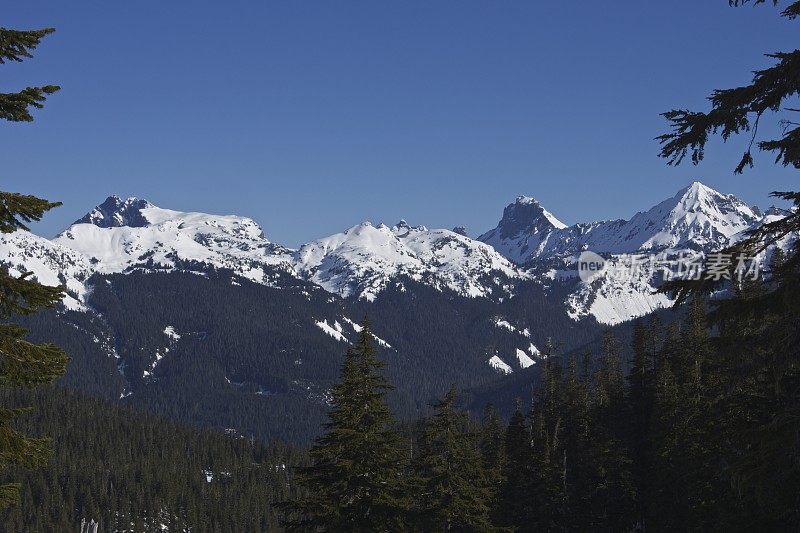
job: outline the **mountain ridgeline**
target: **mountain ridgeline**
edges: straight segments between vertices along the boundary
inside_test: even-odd
[[[761,221],[783,215],[777,208],[765,213],[696,182],[670,198],[628,220],[565,225],[532,198],[520,197],[506,208],[497,227],[474,240],[463,230],[430,229],[401,222],[391,226],[366,222],[294,249],[271,242],[252,218],[164,210],[143,199],[110,197],[50,241],[22,230],[0,237],[0,257],[12,273],[32,272],[42,283],[66,287],[62,309],[26,319],[35,339],[63,345],[73,360],[62,384],[111,400],[194,424],[229,429],[264,440],[278,438],[303,445],[320,430],[345,348],[357,338],[361,318],[368,314],[388,378],[397,386],[388,399],[401,419],[414,419],[427,411],[430,402],[454,383],[475,406],[496,399],[508,413],[516,396],[525,396],[551,338],[564,353],[595,345],[603,328],[615,324],[623,337],[630,331],[629,320],[671,305],[667,295],[652,293],[661,280],[653,271],[623,282],[602,276],[587,285],[578,281],[574,264],[583,249],[617,255],[688,250],[701,254],[718,250]]]

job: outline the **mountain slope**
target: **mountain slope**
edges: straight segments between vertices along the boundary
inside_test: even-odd
[[[720,193],[699,182],[695,182],[648,210],[638,213],[628,220],[581,223],[568,227],[550,222],[552,216],[536,202],[536,209],[521,209],[520,199],[506,207],[502,218],[496,228],[479,237],[479,240],[489,243],[511,260],[520,264],[535,260],[567,257],[588,249],[598,253],[613,253],[656,252],[673,249],[714,250],[731,243],[737,236],[763,219],[761,214],[734,196]]]
[[[134,268],[148,268],[166,270],[185,268],[187,264],[195,263],[218,269],[229,269],[246,278],[259,282],[267,282],[264,266],[288,265],[290,260],[284,249],[269,242],[265,237],[261,228],[251,218],[179,212],[160,208],[144,200],[129,198],[125,200],[112,196],[55,238],[54,242],[79,252],[91,260],[97,272],[106,273],[124,272]]]
[[[306,275],[308,279],[334,293],[373,300],[395,278],[402,276],[440,288],[445,288],[470,297],[488,297],[497,292],[502,298],[501,284],[491,278],[499,274],[509,278],[525,278],[523,272],[489,246],[458,233],[447,230],[429,230],[423,226],[411,226],[402,221],[391,228],[382,224],[375,226],[368,222],[354,226],[343,232],[312,242],[301,247],[295,256],[295,268]]]
[[[490,245],[510,260],[521,264],[531,257],[538,255],[550,236],[554,233],[567,227],[547,210],[536,200],[530,197],[518,196],[515,201],[504,209],[503,216],[497,227],[478,237],[479,240]]]
[[[94,267],[88,258],[75,250],[22,230],[11,233],[0,233],[0,261],[14,275],[20,275],[29,271],[42,283],[49,286],[65,285],[66,293],[63,303],[67,309],[82,309],[86,291],[86,282],[94,271]]]
[[[292,250],[270,242],[256,222],[249,218],[167,210],[139,198],[122,199],[111,196],[51,241],[21,231],[5,238],[10,257],[19,257],[20,268],[29,259],[46,283],[57,284],[59,272],[72,281],[68,284],[75,291],[77,306],[84,291],[81,285],[92,273],[109,274],[136,271],[181,271],[198,272],[228,270],[244,278],[266,285],[277,285],[287,278],[310,280],[332,293],[372,300],[394,280],[402,276],[444,290],[451,290],[465,296],[501,298],[508,295],[507,279],[525,279],[524,272],[486,244],[450,230],[429,230],[422,226],[414,227],[402,222],[391,228],[367,222]],[[44,269],[37,261],[51,265]]]
[[[703,254],[718,250],[736,241],[747,230],[766,220],[765,216],[734,196],[720,193],[697,181],[648,210],[638,213],[628,220],[580,223],[568,227],[551,222],[552,216],[536,202],[528,203],[519,199],[507,207],[497,227],[478,238],[492,244],[510,259],[545,277],[565,279],[575,287],[564,304],[575,319],[590,316],[605,324],[614,324],[643,315],[670,304],[671,300],[665,295],[655,293],[663,278],[663,267],[641,260],[659,254],[663,258],[673,258],[680,254],[688,254],[702,260]],[[580,253],[586,250],[603,255],[607,259],[606,270],[589,284],[578,283],[574,278],[577,273],[576,262]],[[769,217],[780,216],[776,211],[770,211]]]

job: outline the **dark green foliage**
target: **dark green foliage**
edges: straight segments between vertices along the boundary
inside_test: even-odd
[[[22,481],[21,504],[3,511],[0,516],[3,531],[78,531],[82,519],[99,521],[99,531],[129,530],[131,523],[139,524],[134,531],[154,531],[159,523],[170,524],[170,531],[270,531],[279,528],[274,504],[292,494],[290,465],[304,463],[304,455],[281,445],[264,446],[241,437],[213,431],[191,429],[160,418],[86,397],[64,389],[52,387],[31,392],[23,389],[5,391],[1,396],[4,404],[35,404],[38,408],[18,423],[28,434],[48,434],[54,442],[52,459],[42,468],[27,471],[16,469],[7,475]]]
[[[39,45],[42,38],[54,32],[55,28],[47,28],[39,30],[24,31],[0,28],[0,65],[10,61],[20,62],[27,58],[33,58],[32,51]]]
[[[455,388],[451,388],[444,398],[436,404],[434,414],[426,421],[418,464],[422,488],[417,500],[420,511],[422,530],[427,531],[446,531],[481,532],[490,530],[489,508],[492,489],[482,459],[478,435],[471,427],[470,420],[466,414],[457,410],[455,405],[457,394]],[[496,434],[489,434],[485,449],[489,465],[499,461]],[[491,419],[489,432],[500,429]]]
[[[9,233],[19,229],[28,230],[26,223],[40,220],[45,212],[53,208],[60,206],[61,202],[52,202],[29,195],[25,195],[0,191],[0,232]]]
[[[757,135],[759,122],[765,112],[776,113],[782,111],[797,112],[797,109],[782,109],[782,103],[797,95],[800,88],[797,77],[800,70],[800,49],[790,52],[780,52],[765,54],[776,61],[775,65],[767,69],[755,71],[750,85],[735,88],[714,91],[710,97],[711,108],[709,112],[694,112],[684,109],[675,109],[663,114],[672,124],[673,132],[657,137],[662,144],[661,156],[668,159],[669,164],[678,164],[691,152],[692,163],[698,164],[704,157],[704,149],[710,135],[718,134],[726,141],[733,135],[753,131],[750,143],[735,171],[740,174],[746,166],[753,167],[752,147]],[[783,137],[779,139],[759,141],[759,150],[777,152],[777,161],[800,169],[800,129],[796,123],[786,119],[782,121],[785,127]],[[792,19],[800,12],[800,2],[793,2],[781,15]],[[750,0],[728,0],[732,6],[746,5]],[[766,0],[755,0],[753,4],[761,4]]]
[[[52,84],[40,87],[28,87],[16,93],[0,93],[0,119],[11,121],[32,121],[33,118],[29,111],[29,106],[40,109],[44,107],[43,103],[48,95],[55,93],[61,88]],[[27,58],[33,57],[31,51],[39,45],[42,38],[56,30],[51,28],[29,31],[22,31],[0,28],[0,65],[9,61],[20,62]],[[0,212],[0,218],[4,214]]]
[[[310,450],[311,466],[301,469],[297,482],[306,495],[286,506],[288,516],[287,525],[289,529],[319,531],[401,531],[409,515],[410,503],[407,485],[406,464],[409,458],[401,445],[399,434],[391,427],[393,419],[385,399],[391,386],[380,373],[383,364],[376,357],[370,325],[365,318],[357,345],[347,351],[340,380],[331,391],[331,409],[324,433]]]
[[[299,284],[298,288],[268,287],[221,272],[208,272],[203,275],[175,272],[133,273],[91,278],[87,304],[97,313],[58,312],[32,315],[22,321],[37,342],[51,342],[64,347],[73,359],[61,383],[117,401],[124,392],[123,403],[192,424],[235,429],[264,441],[276,438],[304,446],[318,435],[328,408],[321,395],[335,383],[343,357],[341,343],[314,326],[314,319],[340,320],[350,341],[356,334],[340,317],[356,318],[369,310],[374,332],[393,347],[376,346],[382,358],[392,362],[384,371],[396,388],[389,393],[387,402],[400,420],[415,420],[425,415],[430,403],[453,383],[463,392],[465,407],[478,416],[487,402],[495,402],[502,416],[509,414],[515,397],[528,390],[537,370],[532,367],[504,378],[486,363],[493,347],[506,357],[529,343],[544,344],[538,332],[551,331],[568,339],[564,346],[571,349],[592,339],[600,329],[590,321],[576,323],[532,283],[519,288],[524,295],[501,303],[461,297],[407,281],[405,292],[389,288],[370,304],[339,298],[302,281],[280,280]],[[499,316],[531,328],[531,339],[496,328],[493,318]],[[141,377],[166,346],[171,349],[147,379]],[[183,335],[177,343],[170,343],[163,331],[169,324]]]
[[[800,270],[795,249],[787,260],[779,256],[773,264],[773,277],[763,286],[743,287],[734,299],[719,302],[712,315],[720,329],[719,350],[724,371],[719,373],[720,383],[716,411],[725,424],[723,451],[731,462],[728,471],[737,489],[754,502],[753,506],[774,519],[800,525],[800,421],[800,323]]]
[[[494,501],[497,497],[502,479],[501,469],[505,459],[504,450],[505,427],[496,408],[491,404],[487,404],[484,410],[481,426],[480,441],[480,449],[483,462],[483,466],[490,492],[490,501]]]
[[[552,530],[561,529],[565,521],[566,499],[564,433],[563,386],[560,360],[553,356],[552,349],[548,348],[544,371],[540,380],[539,388],[530,413],[532,465],[531,490],[529,497],[531,501],[531,513],[527,521],[532,530]]]
[[[529,498],[532,485],[533,452],[531,446],[531,434],[520,404],[510,419],[505,435],[504,452],[505,458],[502,469],[502,481],[493,517],[495,524],[502,527],[524,530],[528,525],[532,513],[531,504]]]
[[[747,282],[730,288],[735,297],[714,301],[711,321],[720,331],[717,339],[706,338],[699,308],[691,311],[681,364],[673,364],[671,370],[657,371],[660,436],[674,435],[663,441],[678,444],[678,429],[688,431],[688,464],[674,466],[674,472],[688,471],[681,511],[694,523],[721,521],[720,512],[737,527],[797,529],[800,522],[800,362],[800,337],[798,333],[800,260],[795,239],[800,231],[800,192],[777,192],[772,194],[795,205],[786,217],[761,226],[724,252],[752,256],[776,244],[791,246],[786,254],[776,252],[770,271],[772,278],[765,283]],[[672,122],[673,131],[658,138],[663,144],[661,155],[676,165],[690,152],[694,163],[701,162],[709,135],[718,134],[725,140],[741,132],[751,132],[750,143],[735,171],[740,172],[754,163],[750,148],[757,141],[758,123],[765,113],[784,113],[781,138],[758,141],[758,149],[776,154],[776,163],[800,169],[800,124],[791,116],[799,110],[786,105],[800,93],[800,50],[767,54],[776,61],[772,67],[755,72],[750,86],[715,91],[710,98],[712,110],[705,114],[676,109],[664,115]],[[721,284],[708,280],[667,283],[662,290],[676,294],[678,303],[712,293]],[[794,1],[780,15],[793,20],[800,14],[800,2]],[[766,4],[766,0],[729,0],[730,6]],[[677,457],[679,452],[663,453],[660,458]],[[696,363],[687,369],[680,365],[685,362]]]
[[[62,288],[42,286],[25,271],[19,275],[12,274],[6,266],[0,266],[0,387],[17,386],[32,386],[50,382],[64,374],[68,358],[62,350],[50,343],[35,344],[27,340],[27,330],[19,325],[7,323],[13,316],[34,314],[41,309],[54,307],[63,295]],[[47,439],[29,437],[14,427],[12,422],[27,409],[0,407],[0,473],[13,466],[34,467],[43,463],[48,455]],[[25,223],[40,220],[45,212],[61,204],[30,196],[0,191],[0,232],[7,233],[26,228]],[[0,93],[0,120],[17,121],[30,121],[34,119],[27,110],[30,106],[41,108],[46,95],[59,90],[55,85],[35,88],[29,87],[18,93]],[[0,28],[0,64],[32,57],[31,52],[52,29],[33,31],[17,31]],[[16,483],[0,484],[0,508],[18,502],[20,485]]]

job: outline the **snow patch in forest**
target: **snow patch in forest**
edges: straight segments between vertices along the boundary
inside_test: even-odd
[[[174,327],[175,326],[166,326],[163,332],[166,335],[171,339],[176,341],[180,339],[181,335],[177,333]]]
[[[488,362],[490,366],[496,370],[505,374],[509,374],[513,372],[513,369],[507,364],[499,357],[499,356],[495,355],[490,358]]]
[[[524,369],[529,367],[535,364],[535,361],[522,350],[518,348],[516,351],[516,356],[518,360],[520,367]]]
[[[334,320],[334,326],[329,325],[327,319],[320,321],[316,321],[315,324],[325,333],[329,335],[338,341],[350,343],[344,335],[343,335],[341,326],[336,322]]]

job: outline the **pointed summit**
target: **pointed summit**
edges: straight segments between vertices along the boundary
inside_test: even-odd
[[[686,187],[678,191],[674,198],[678,200],[678,204],[682,206],[687,210],[700,210],[712,208],[714,204],[735,197],[731,195],[722,194],[698,181],[696,181]]]
[[[539,201],[531,197],[523,196],[518,196],[513,203],[508,205],[504,210],[503,215],[496,228],[478,237],[479,240],[491,245],[505,256],[515,262],[523,262],[531,253],[543,243],[552,232],[566,228],[566,225],[559,220],[541,205]]]
[[[629,220],[617,225],[606,224],[598,225],[585,235],[583,241],[594,251],[614,253],[628,253],[640,251],[656,252],[669,249],[691,249],[709,251],[719,249],[737,239],[742,232],[750,228],[762,218],[761,214],[734,195],[721,193],[696,180],[688,186],[681,189],[672,197],[661,202],[647,211],[637,213]]]
[[[122,200],[119,196],[113,195],[108,197],[105,201],[97,206],[83,217],[73,224],[92,224],[101,228],[122,227],[147,227],[150,223],[141,210],[156,207],[147,200],[132,197]]]
[[[638,245],[645,249],[655,249],[679,247],[711,248],[715,249],[727,244],[743,231],[751,227],[762,218],[761,214],[734,195],[721,193],[696,180],[687,187],[681,190],[671,199],[666,200],[644,213],[639,213],[630,220],[629,227],[640,229],[639,234],[647,237]]]
[[[548,212],[533,198],[521,196],[504,210],[503,217],[497,227],[478,238],[493,246],[506,257],[519,264],[539,258],[568,257],[586,249],[601,253],[657,252],[662,250],[687,248],[707,251],[716,250],[739,238],[741,234],[763,218],[762,214],[733,195],[721,193],[696,180],[650,209],[636,214],[629,220],[617,220],[576,224],[567,228]]]
[[[504,210],[503,216],[496,229],[499,230],[499,235],[504,238],[518,236],[522,233],[535,234],[554,229],[560,229],[567,226],[559,220],[542,206],[539,201],[534,198],[525,196],[518,196],[513,204],[509,204]]]

